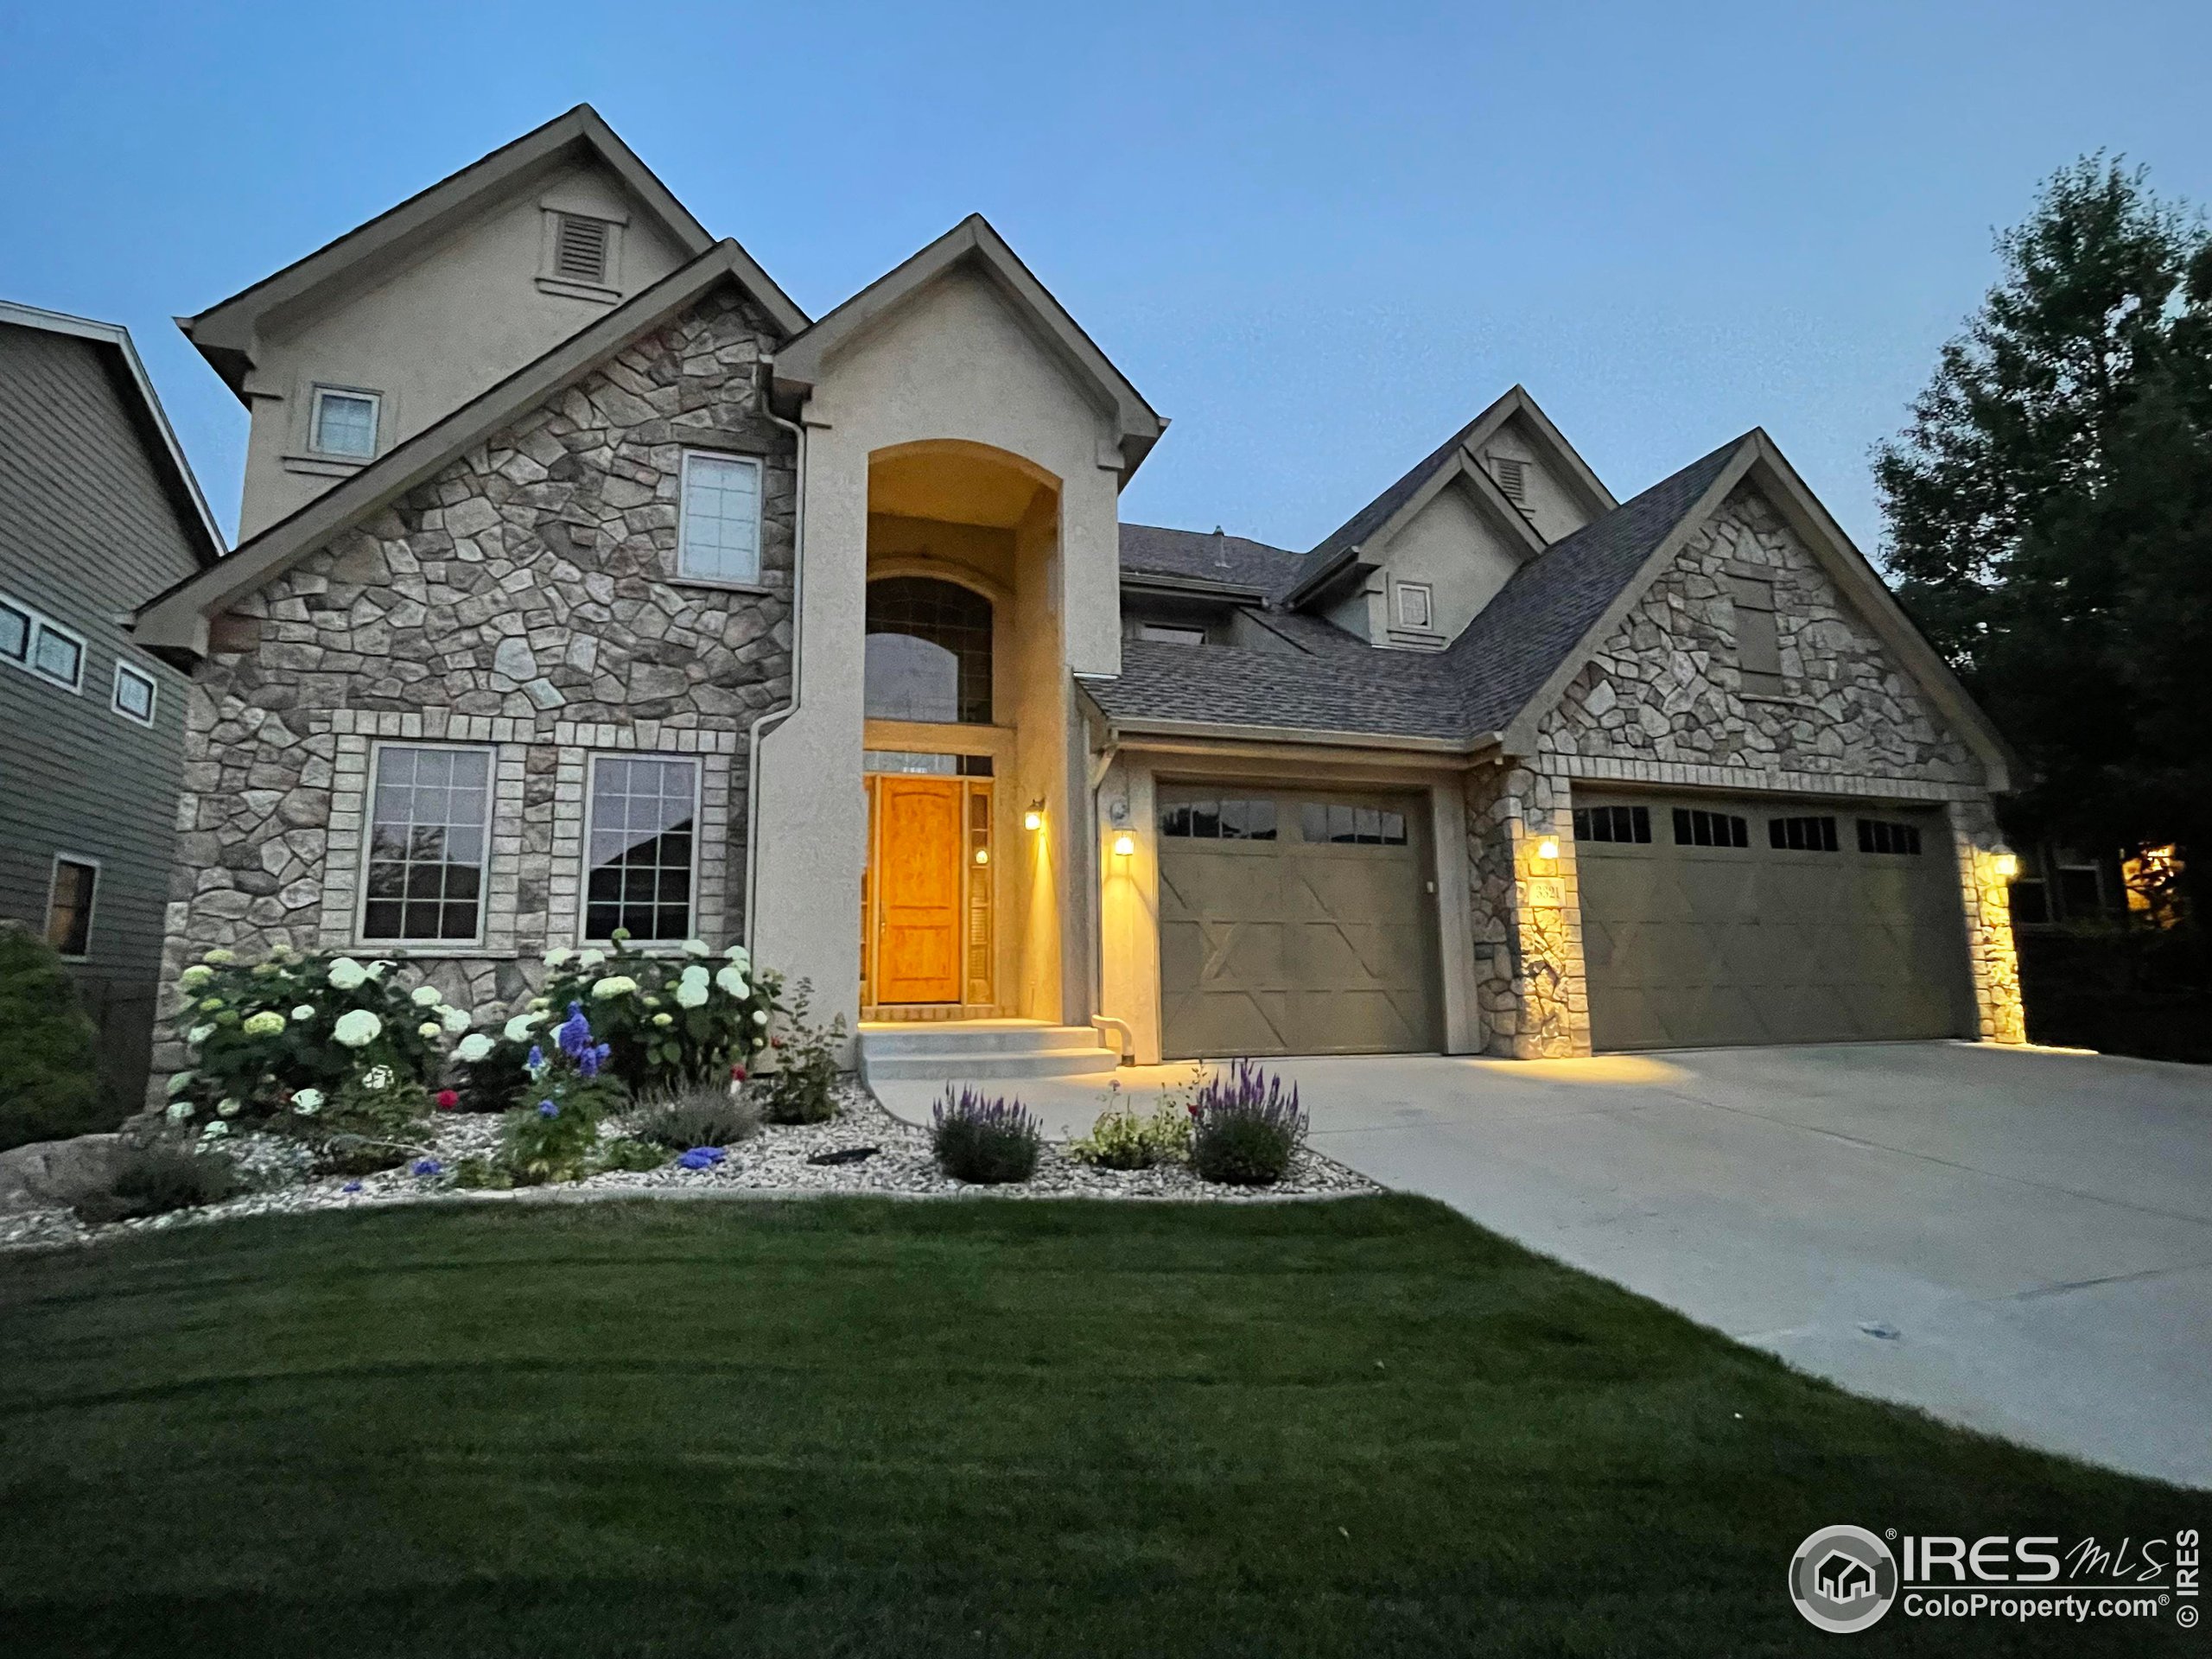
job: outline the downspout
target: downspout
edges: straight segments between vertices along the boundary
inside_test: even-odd
[[[750,950],[754,941],[760,862],[758,829],[762,791],[760,766],[761,744],[770,730],[799,711],[802,696],[801,663],[804,531],[807,495],[807,435],[803,423],[784,418],[773,410],[770,397],[774,358],[763,357],[759,368],[759,410],[768,420],[793,435],[796,445],[792,571],[791,590],[791,696],[786,704],[758,715],[748,726],[747,860],[746,890],[742,943]]]
[[[1089,1023],[1102,1037],[1113,1036],[1122,1065],[1135,1060],[1135,1034],[1126,1020],[1103,1014],[1103,887],[1106,870],[1095,868],[1096,850],[1105,836],[1105,825],[1101,810],[1101,788],[1119,755],[1119,745],[1109,725],[1106,736],[1106,747],[1094,757],[1088,769],[1086,790],[1094,866],[1089,897],[1092,948],[1090,959],[1092,1015]]]

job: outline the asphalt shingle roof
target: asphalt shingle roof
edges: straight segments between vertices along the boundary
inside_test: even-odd
[[[1120,526],[1120,561],[1124,573],[1159,575],[1254,588],[1271,596],[1287,588],[1299,568],[1300,554],[1238,536],[1126,523]]]
[[[1504,728],[1525,706],[1736,456],[1741,438],[1699,460],[1539,554],[1521,567],[1448,649],[1432,654],[1368,646],[1317,619],[1271,611],[1262,619],[1298,650],[1128,642],[1120,677],[1084,682],[1089,693],[1110,718],[1284,728],[1378,735],[1467,739]]]

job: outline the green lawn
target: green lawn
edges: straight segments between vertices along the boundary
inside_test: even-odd
[[[1732,1653],[1826,1650],[1783,1590],[1790,1551],[1815,1526],[1842,1521],[1917,1531],[2158,1533],[2206,1518],[2190,1497],[1965,1435],[1807,1380],[1612,1287],[1533,1256],[1423,1201],[1396,1198],[1261,1207],[870,1202],[452,1207],[233,1223],[66,1255],[0,1259],[0,1654],[998,1654]],[[1972,1651],[2145,1651],[2164,1631],[1986,1628]],[[1890,1614],[1866,1650],[1961,1650],[1960,1633]]]

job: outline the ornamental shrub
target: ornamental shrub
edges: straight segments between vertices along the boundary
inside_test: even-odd
[[[117,1161],[105,1189],[80,1197],[73,1209],[80,1220],[98,1224],[162,1214],[181,1209],[219,1203],[235,1195],[243,1187],[234,1163],[227,1157],[192,1150],[172,1142],[155,1141],[132,1148]]]
[[[1042,1147],[1041,1123],[1015,1099],[988,1098],[972,1090],[963,1089],[957,1096],[949,1086],[945,1098],[932,1111],[932,1150],[942,1170],[950,1179],[976,1184],[1006,1184],[1027,1180],[1035,1171]]]
[[[394,958],[363,963],[346,956],[296,957],[280,945],[261,962],[245,965],[227,950],[215,950],[180,975],[176,1029],[193,1052],[192,1067],[170,1080],[170,1117],[179,1123],[217,1116],[255,1119],[283,1115],[301,1090],[331,1097],[374,1067],[385,1067],[399,1083],[419,1091],[439,1074],[450,1039],[467,1027],[467,1014],[447,1006],[433,987],[404,991],[396,982]]]
[[[709,1085],[647,1101],[629,1121],[631,1135],[677,1153],[702,1147],[727,1147],[750,1138],[760,1132],[760,1111],[758,1100],[749,1096],[733,1096],[725,1089]]]
[[[783,1035],[773,1039],[774,1067],[757,1079],[755,1086],[766,1122],[781,1124],[805,1124],[830,1121],[836,1112],[835,1089],[840,1075],[839,1055],[847,1034],[842,1017],[839,1015],[826,1030],[814,1027],[808,1019],[810,1004],[810,981],[800,980]]]
[[[1089,1135],[1068,1146],[1069,1156],[1096,1166],[1121,1170],[1141,1170],[1178,1160],[1188,1154],[1192,1119],[1187,1108],[1169,1101],[1163,1101],[1147,1116],[1140,1116],[1130,1103],[1121,1099],[1116,1084],[1116,1100],[1095,1122]]]
[[[0,1046],[0,1151],[29,1143],[111,1128],[127,1115],[124,1104],[112,1099],[98,1074],[98,1029],[79,1006],[76,982],[51,946],[20,925],[0,925],[0,1027],[8,1038]]]
[[[558,1010],[580,1003],[610,1052],[609,1066],[633,1094],[673,1091],[687,1085],[724,1082],[741,1072],[769,1040],[781,982],[773,971],[754,971],[745,947],[732,944],[717,959],[700,940],[685,941],[679,954],[645,953],[632,947],[626,930],[618,930],[611,950],[550,950],[544,958],[550,971],[539,999],[545,1009]]]
[[[1245,1185],[1271,1185],[1283,1178],[1308,1128],[1294,1084],[1285,1096],[1281,1079],[1248,1060],[1238,1060],[1225,1077],[1216,1075],[1200,1086],[1188,1111],[1192,1121],[1190,1154],[1192,1166],[1202,1179],[1218,1183]]]

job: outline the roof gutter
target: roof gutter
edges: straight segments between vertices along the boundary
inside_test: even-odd
[[[1109,741],[1117,746],[1141,745],[1146,738],[1169,738],[1224,743],[1289,744],[1456,758],[1482,755],[1498,747],[1503,739],[1499,732],[1485,732],[1466,739],[1343,731],[1328,729],[1157,719],[1120,720],[1107,716]]]

